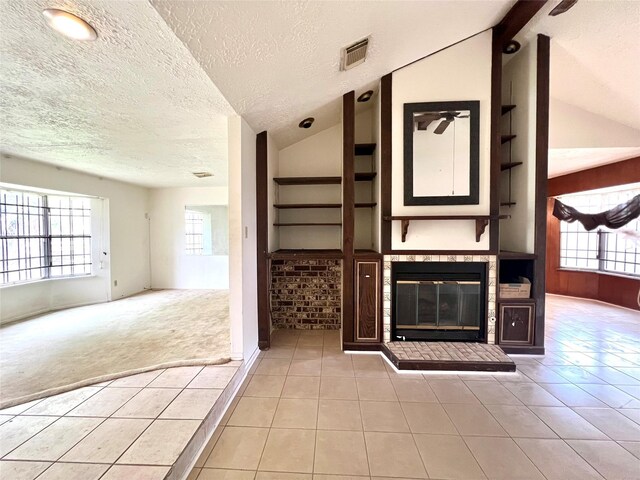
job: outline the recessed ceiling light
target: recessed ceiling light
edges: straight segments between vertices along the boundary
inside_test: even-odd
[[[506,54],[514,54],[520,50],[521,46],[519,42],[515,40],[510,41],[504,45],[503,49],[503,53]]]
[[[194,176],[195,176],[198,178],[204,178],[213,176],[213,174],[209,172],[192,172]]]
[[[303,128],[306,129],[310,128],[315,120],[313,117],[310,117],[303,120],[299,123],[299,128]]]
[[[85,21],[79,17],[63,10],[55,9],[47,9],[42,11],[47,23],[52,29],[66,37],[75,40],[88,41],[92,41],[97,38],[97,34],[94,28]]]
[[[372,90],[368,90],[359,96],[357,99],[358,102],[366,102],[370,100],[373,94],[373,92]]]

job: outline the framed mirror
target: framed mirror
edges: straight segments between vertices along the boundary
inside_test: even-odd
[[[479,101],[453,101],[447,102],[412,103],[404,104],[404,205],[462,205],[479,203]]]

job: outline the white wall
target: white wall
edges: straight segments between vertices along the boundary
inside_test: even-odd
[[[249,359],[257,349],[258,339],[257,310],[257,277],[256,208],[256,135],[240,116],[231,116],[229,120],[229,195],[230,289],[231,355],[233,359]]]
[[[491,32],[487,31],[393,73],[392,102],[392,214],[396,216],[403,215],[489,215],[490,151],[491,62]],[[404,206],[403,171],[403,107],[404,103],[451,101],[480,100],[479,164],[479,205],[425,206]],[[415,221],[410,224],[406,243],[401,243],[400,221],[394,221],[392,225],[392,249],[421,250],[425,249],[444,250],[478,250],[489,249],[489,228],[477,244],[475,240],[475,221]]]
[[[307,176],[342,176],[342,127],[340,123],[279,151],[279,176],[284,177]],[[326,248],[341,249],[341,227],[279,227],[279,249],[314,248]],[[341,185],[306,185],[304,186],[281,186],[277,188],[276,199],[278,203],[341,203]],[[341,217],[341,209],[296,210],[288,209],[277,212],[280,222],[308,222],[312,219],[316,222],[339,222]]]
[[[512,57],[503,69],[503,87],[502,98],[503,104],[513,104],[517,107],[502,117],[502,133],[509,133],[509,119],[513,133],[518,136],[511,142],[502,147],[502,163],[509,162],[509,148],[511,148],[511,161],[520,161],[524,164],[501,173],[501,202],[508,202],[509,176],[511,174],[511,201],[517,202],[515,206],[501,208],[501,214],[511,214],[511,218],[500,221],[500,250],[533,253],[534,249],[535,195],[536,163],[536,106],[537,46],[535,40],[531,43],[524,45],[519,52]]]
[[[203,289],[229,289],[229,255],[186,255],[185,250],[185,206],[228,205],[228,189],[224,187],[193,187],[191,188],[173,188],[151,189],[150,194],[151,282],[152,288]]]
[[[622,147],[635,147],[640,146],[640,131],[612,120],[577,107],[552,98],[550,102],[549,149],[572,148],[599,148]]]
[[[100,178],[75,171],[63,169],[26,159],[2,155],[0,159],[0,181],[18,185],[87,195],[104,198],[105,216],[108,220],[108,227],[105,231],[105,245],[100,245],[108,254],[103,256],[103,272],[96,277],[86,277],[71,279],[59,279],[0,288],[0,316],[4,321],[23,317],[48,310],[121,298],[137,293],[150,286],[148,228],[145,217],[148,207],[148,192],[146,188]]]

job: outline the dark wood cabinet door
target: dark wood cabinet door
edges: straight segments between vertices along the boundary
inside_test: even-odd
[[[380,261],[374,260],[356,260],[355,265],[355,278],[356,282],[355,289],[356,303],[355,301],[356,337],[355,341],[380,341],[380,322],[380,299],[379,295],[380,289],[379,281]]]
[[[534,337],[534,330],[533,326],[534,318],[534,303],[529,304],[502,304],[500,310],[499,344],[510,345],[533,345]]]

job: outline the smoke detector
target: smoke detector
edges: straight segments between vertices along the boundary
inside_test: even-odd
[[[195,176],[198,178],[204,178],[213,176],[213,174],[209,172],[192,172],[194,176]]]
[[[366,55],[369,42],[369,37],[367,37],[341,49],[341,60],[340,69],[343,71],[353,68],[363,63],[366,59]]]

